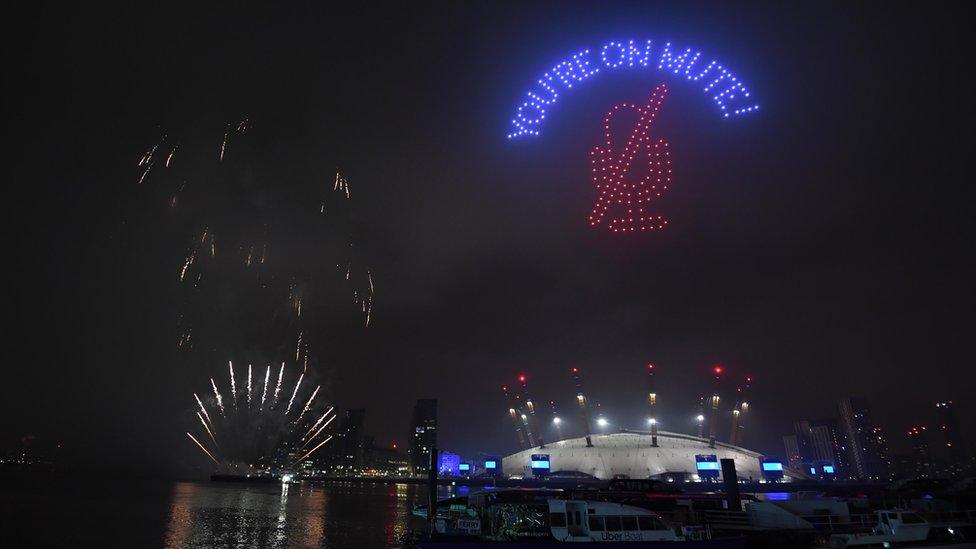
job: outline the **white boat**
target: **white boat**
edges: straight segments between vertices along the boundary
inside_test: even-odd
[[[966,537],[966,533],[971,529],[971,525],[961,524],[932,524],[913,511],[901,510],[882,510],[875,512],[877,523],[869,533],[835,534],[830,537],[831,547],[837,549],[852,547],[897,547],[906,546],[915,547],[960,549],[965,547],[976,549],[976,539]]]
[[[680,527],[671,527],[655,513],[644,509],[620,503],[581,500],[548,499],[549,523],[552,536],[555,540],[563,542],[592,542],[685,541],[685,535]]]

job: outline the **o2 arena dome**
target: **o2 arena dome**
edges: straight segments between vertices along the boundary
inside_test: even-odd
[[[533,476],[533,460],[535,455],[537,467],[541,466],[541,456],[548,456],[546,465],[552,476],[580,474],[606,480],[617,478],[643,479],[650,478],[668,481],[696,481],[707,476],[718,479],[721,475],[720,460],[727,457],[734,460],[737,475],[740,480],[759,480],[763,478],[761,454],[744,448],[716,441],[713,448],[708,439],[684,434],[661,431],[657,432],[657,446],[652,446],[652,434],[645,432],[624,431],[615,433],[590,435],[592,446],[587,448],[586,437],[567,439],[524,450],[503,458],[502,465],[504,475]],[[784,471],[788,477],[803,476],[796,472]]]

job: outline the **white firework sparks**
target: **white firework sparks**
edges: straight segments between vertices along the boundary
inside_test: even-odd
[[[304,376],[304,373],[300,375],[300,376],[296,384],[292,395],[290,399],[287,407],[285,413],[287,415],[291,408],[300,386]]]
[[[270,363],[266,370],[266,374],[262,391],[262,394],[260,408],[263,412],[264,405],[266,398],[268,385],[269,381],[270,371]]]
[[[229,361],[230,381],[231,390],[232,398],[232,404],[236,406],[236,399],[237,401],[236,392],[236,386],[234,373],[232,361]]]
[[[210,378],[216,401],[217,406],[222,415],[224,414],[224,410],[222,401],[222,397],[218,390],[213,378]]]
[[[286,363],[282,362],[276,386],[273,397],[273,403],[277,403],[278,401],[280,391],[282,383],[283,373],[284,367]]]
[[[247,386],[247,402],[249,406],[251,404],[252,382],[252,365],[250,364],[248,365]]]

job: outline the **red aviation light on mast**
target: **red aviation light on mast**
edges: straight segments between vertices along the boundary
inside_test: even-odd
[[[722,366],[718,365],[717,365],[713,367],[713,371],[716,376],[718,376],[722,374],[724,370]]]

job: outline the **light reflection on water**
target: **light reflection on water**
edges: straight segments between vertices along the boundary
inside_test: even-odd
[[[425,486],[399,484],[393,485],[348,483],[275,485],[269,484],[207,483],[179,482],[173,487],[164,546],[171,549],[199,547],[312,547],[343,548],[348,547],[395,548],[408,529],[411,508],[427,499]],[[449,497],[449,488],[440,488],[438,497]]]

